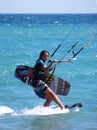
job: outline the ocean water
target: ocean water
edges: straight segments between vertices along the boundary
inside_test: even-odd
[[[0,17],[0,130],[18,130],[16,129],[25,130],[39,130],[37,129],[46,130],[79,130],[97,130],[97,14],[64,14],[43,15],[39,14],[35,15],[27,14],[1,14]],[[25,65],[34,66],[36,60],[41,50],[46,49],[52,54],[59,44],[62,45],[51,59],[67,59],[73,56],[72,52],[68,53],[68,51],[77,41],[78,43],[73,51],[76,53],[79,49],[84,48],[75,58],[72,63],[61,63],[57,65],[56,69],[54,74],[70,82],[71,86],[70,93],[66,96],[59,96],[60,100],[65,104],[73,104],[77,102],[81,102],[84,106],[78,111],[74,111],[70,112],[66,111],[60,114],[52,114],[61,110],[56,109],[56,105],[53,101],[50,108],[43,108],[42,106],[45,101],[37,97],[33,91],[32,87],[28,86],[15,78],[14,73],[16,66],[20,64]]]

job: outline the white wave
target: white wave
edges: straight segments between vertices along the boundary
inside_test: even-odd
[[[37,106],[31,109],[26,108],[21,110],[22,111],[15,113],[17,112],[12,113],[13,116],[26,115],[40,115],[45,116],[43,115],[48,115],[59,114],[68,113],[71,111],[69,109],[64,109],[62,110],[58,107],[52,107],[54,106],[49,107]],[[79,109],[77,108],[73,110],[72,111],[79,111]]]
[[[23,110],[23,113],[27,115],[33,115],[31,114],[36,115],[48,115],[57,114],[66,113],[70,111],[67,109],[61,110],[58,106],[57,108],[49,107],[38,106],[32,109],[27,109]]]
[[[9,113],[13,113],[15,111],[10,108],[6,106],[0,106],[0,115],[6,114]]]
[[[77,108],[71,109],[73,110],[68,109],[64,109],[62,110],[58,107],[53,106],[47,107],[45,107],[40,105],[38,106],[37,106],[31,109],[27,108],[25,108],[21,110],[14,111],[14,110],[6,106],[0,106],[0,115],[8,114],[8,113],[12,115],[10,116],[19,116],[34,115],[49,115],[58,114],[69,113],[71,111],[79,111],[79,109]]]

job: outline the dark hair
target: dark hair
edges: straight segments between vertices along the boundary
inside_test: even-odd
[[[46,53],[50,54],[49,53],[47,50],[44,50],[40,52],[39,58],[40,58]]]

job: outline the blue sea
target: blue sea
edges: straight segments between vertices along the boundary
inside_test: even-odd
[[[0,130],[47,130],[97,130],[97,14],[0,14]],[[44,49],[48,50],[51,55],[55,51],[59,44],[61,44],[61,46],[54,55],[54,56],[50,58],[51,60],[58,59],[67,59],[72,58],[73,54],[77,52],[82,48],[83,48],[74,59],[71,63],[63,62],[57,65],[54,74],[59,77],[70,82],[71,86],[70,93],[66,96],[58,96],[64,105],[66,104],[71,105],[80,101],[84,106],[77,111],[71,111],[58,114],[58,108],[56,114],[52,114],[56,111],[56,105],[53,101],[48,109],[41,106],[44,104],[45,100],[41,99],[35,95],[32,87],[27,85],[23,83],[19,80],[15,78],[14,73],[17,66],[21,64],[23,65],[34,66],[35,62],[39,55],[40,51]],[[73,53],[68,51],[77,41],[77,44],[73,50]]]

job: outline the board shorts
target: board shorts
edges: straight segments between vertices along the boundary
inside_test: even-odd
[[[42,80],[38,80],[35,84],[35,81],[33,87],[35,93],[36,93],[37,96],[43,99],[45,99],[45,94],[44,93],[45,91],[48,87],[48,85],[44,82]]]

